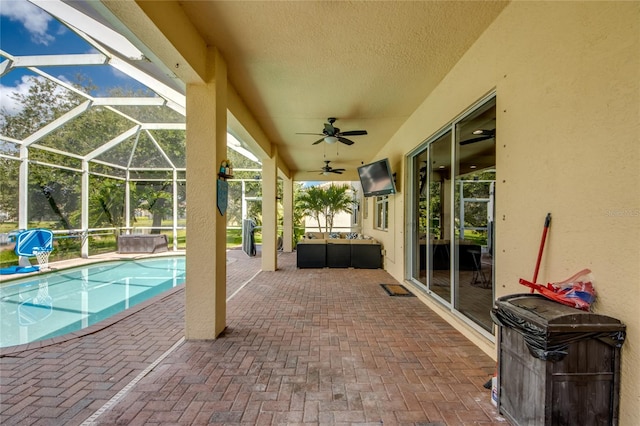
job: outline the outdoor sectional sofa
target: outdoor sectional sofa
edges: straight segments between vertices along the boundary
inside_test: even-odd
[[[355,233],[333,233],[307,232],[297,246],[297,268],[349,268],[376,269],[382,267],[381,244],[374,239]]]

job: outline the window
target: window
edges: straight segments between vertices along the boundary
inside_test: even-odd
[[[388,196],[379,196],[375,198],[375,228],[381,230],[388,230]]]

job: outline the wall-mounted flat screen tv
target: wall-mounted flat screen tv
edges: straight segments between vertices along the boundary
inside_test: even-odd
[[[395,194],[396,190],[394,179],[388,159],[386,158],[369,164],[358,167],[358,172],[363,191],[363,196],[368,197]]]

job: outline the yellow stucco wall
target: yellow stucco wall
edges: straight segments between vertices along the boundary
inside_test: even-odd
[[[487,93],[495,89],[497,98],[496,296],[528,291],[517,282],[520,277],[531,278],[538,250],[545,214],[551,211],[553,219],[538,280],[544,282],[561,280],[584,268],[591,268],[598,297],[594,312],[618,318],[627,325],[627,339],[622,349],[622,367],[620,419],[623,426],[640,423],[640,313],[640,2],[515,2],[511,3],[376,157],[389,157],[398,176],[402,176],[405,155]],[[387,233],[371,230],[373,214],[365,221],[364,230],[382,241],[387,251],[385,267],[399,282],[405,279],[404,249],[406,183],[401,181],[401,192],[393,198],[391,205],[393,225]],[[495,351],[492,344],[451,315],[447,318],[483,348]]]

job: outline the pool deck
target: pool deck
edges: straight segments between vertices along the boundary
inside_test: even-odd
[[[326,269],[296,269],[294,253],[280,253],[277,272],[260,272],[260,257],[249,258],[240,250],[229,250],[227,264],[227,330],[214,341],[184,341],[184,287],[173,290],[87,334],[33,348],[0,352],[0,425],[115,425],[270,424],[433,425],[507,425],[490,401],[490,393],[483,386],[495,369],[494,361],[414,297],[390,297],[379,284],[396,282],[382,270]]]

